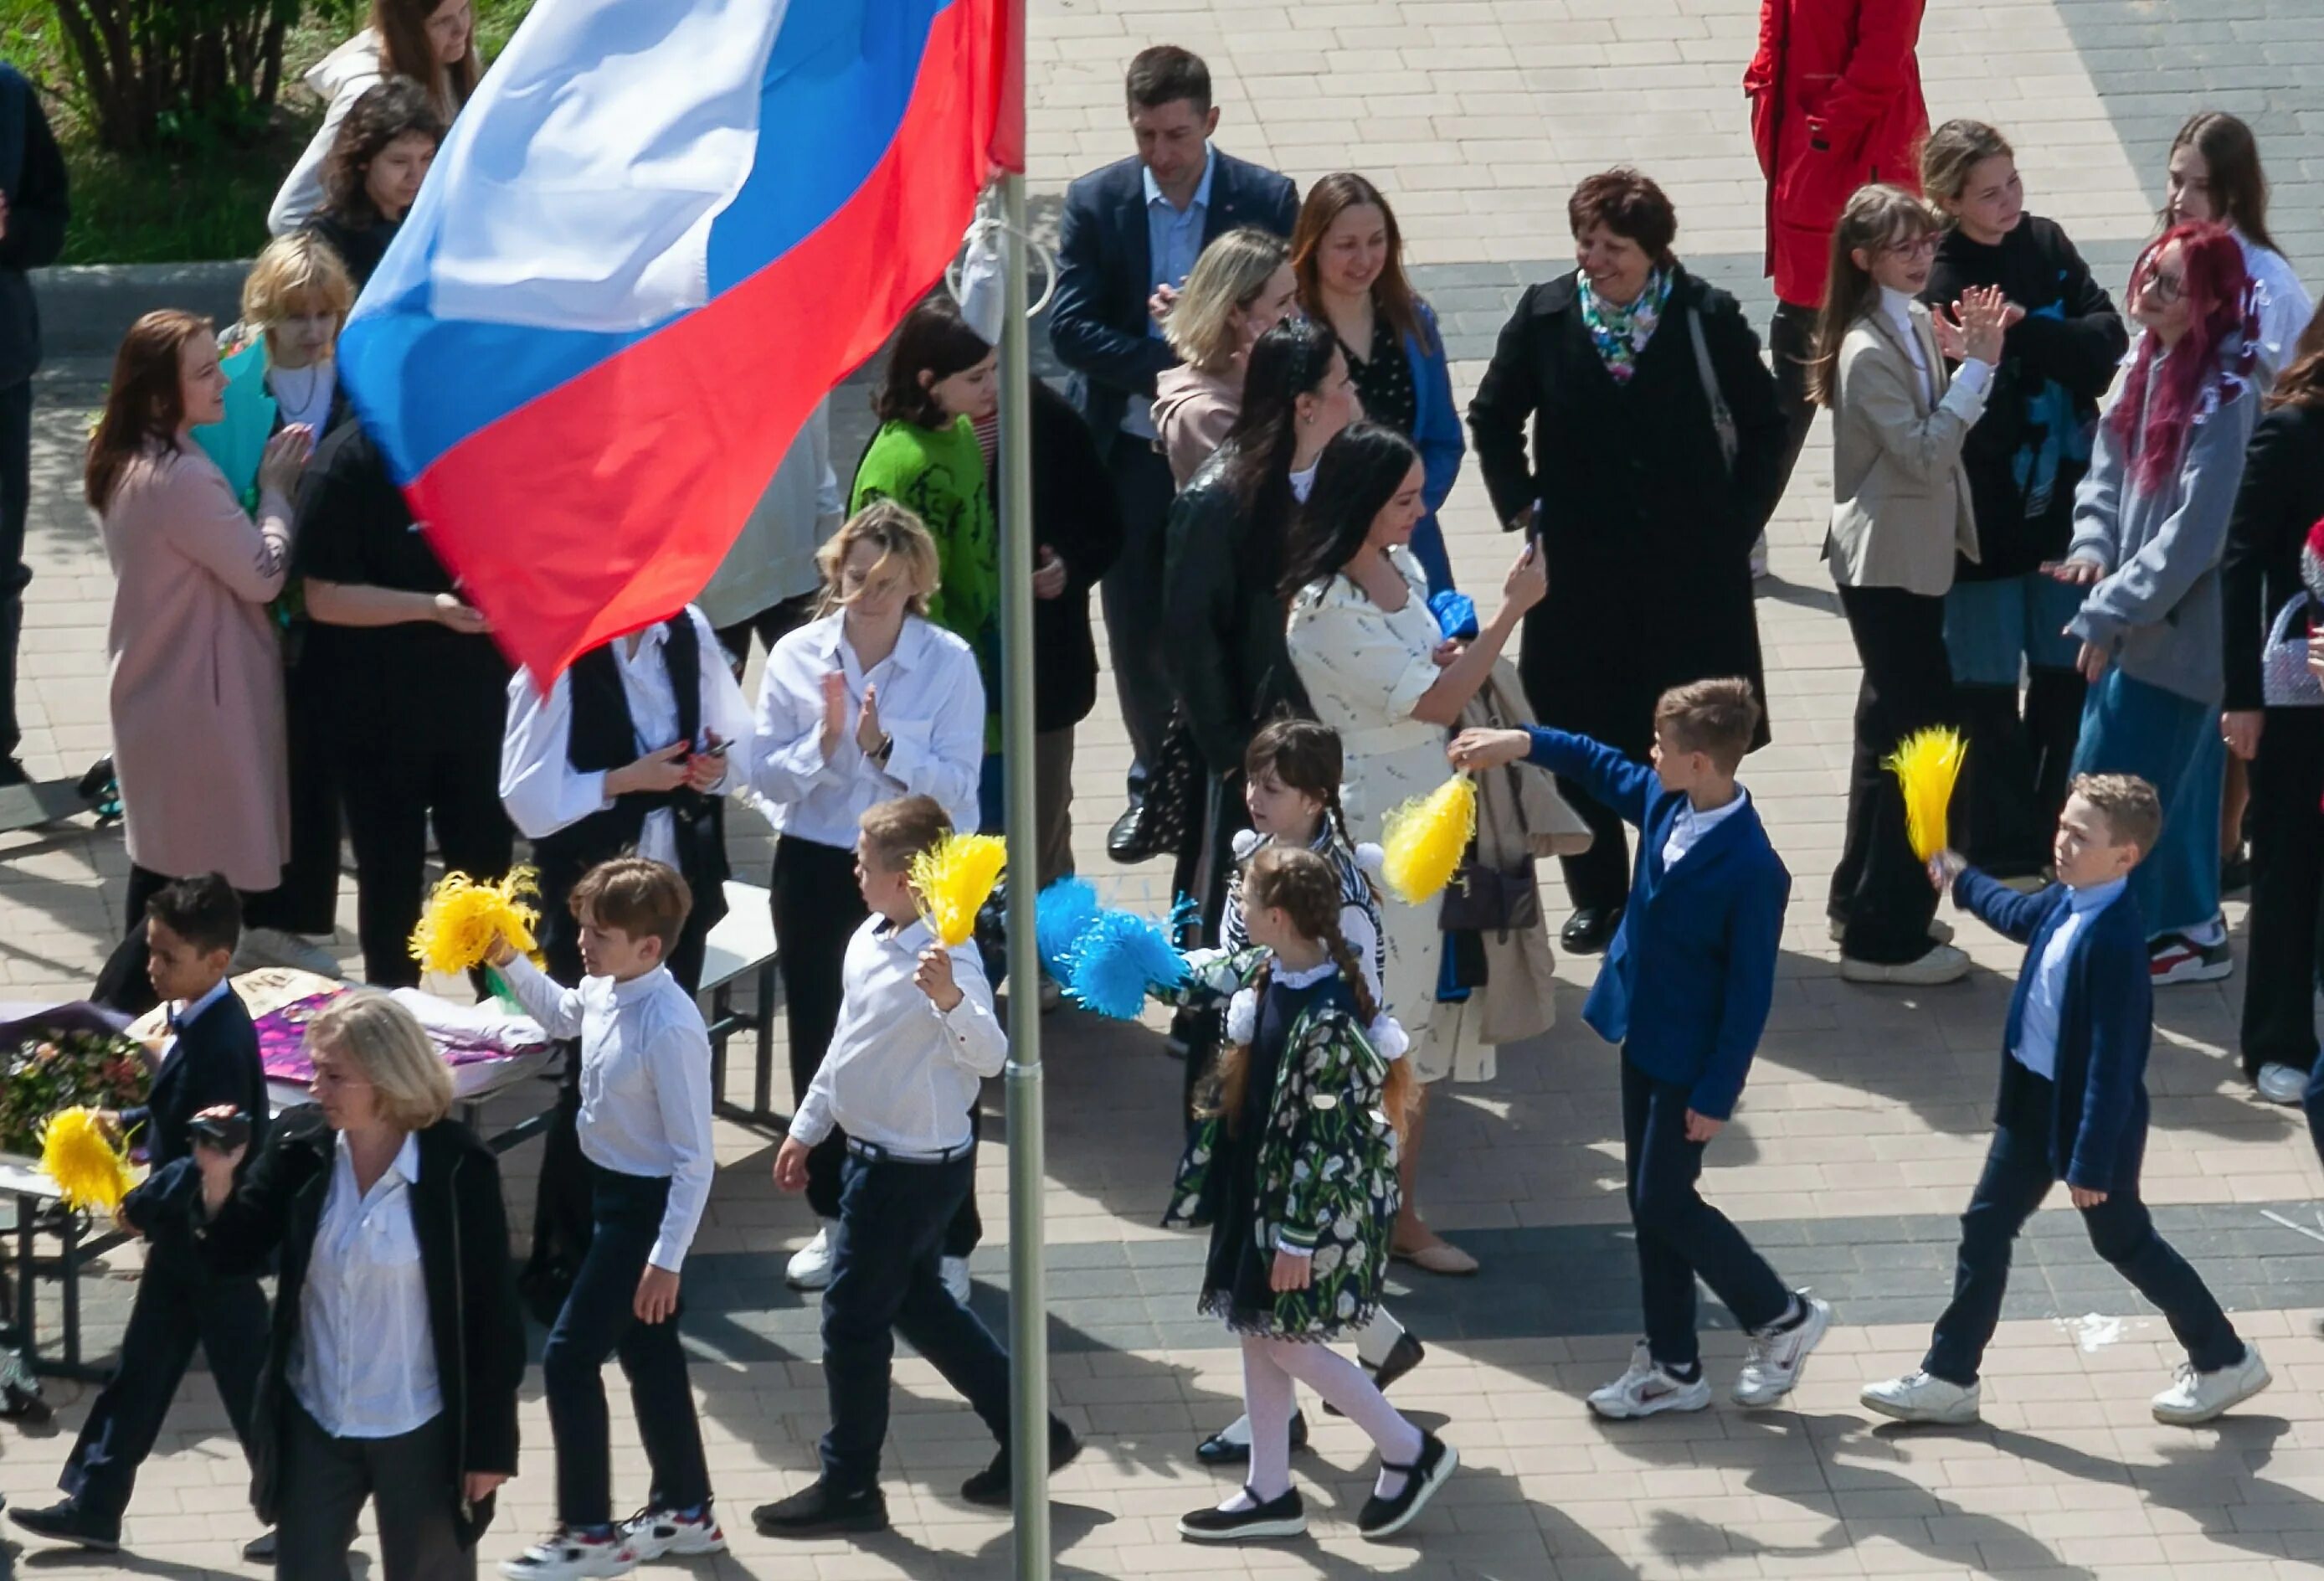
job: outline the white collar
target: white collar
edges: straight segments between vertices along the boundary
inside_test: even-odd
[[[390,1175],[400,1177],[407,1186],[417,1185],[420,1170],[420,1153],[416,1133],[407,1132],[382,1179]],[[351,1148],[346,1133],[341,1131],[336,1134],[335,1150],[337,1160],[344,1163],[352,1176],[353,1165]]]
[[[909,923],[899,926],[883,918],[874,918],[875,936],[916,959],[922,951],[936,945],[935,934],[925,918],[916,918]]]
[[[667,966],[658,966],[650,971],[636,977],[623,981],[608,979],[614,1004],[628,1005],[650,996],[659,989],[664,982],[672,980]]]
[[[1678,818],[1688,823],[1700,833],[1705,831],[1737,813],[1749,801],[1748,792],[1738,785],[1736,796],[1721,807],[1705,811],[1696,809],[1690,798],[1681,808]]]
[[[1892,322],[1903,327],[1910,333],[1913,326],[1912,310],[1915,300],[1908,294],[1883,285],[1879,289],[1881,308]]]
[[[1338,968],[1334,962],[1328,958],[1314,967],[1296,971],[1285,968],[1278,962],[1271,979],[1274,983],[1286,988],[1297,989],[1311,986],[1335,974]]]

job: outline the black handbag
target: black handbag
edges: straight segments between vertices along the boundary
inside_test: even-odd
[[[1148,772],[1147,790],[1134,835],[1112,849],[1111,855],[1124,864],[1135,864],[1185,850],[1204,814],[1207,773],[1184,713],[1174,713]]]
[[[1441,899],[1440,928],[1443,932],[1508,933],[1536,927],[1542,922],[1536,860],[1528,855],[1516,869],[1505,870],[1480,860],[1473,837],[1462,864]],[[1524,819],[1521,785],[1514,764],[1504,768],[1516,794],[1514,802],[1521,833],[1531,834]]]

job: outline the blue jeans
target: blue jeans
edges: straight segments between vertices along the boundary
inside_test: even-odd
[[[1646,1335],[1651,1356],[1665,1366],[1684,1371],[1698,1363],[1695,1281],[1698,1274],[1747,1331],[1766,1327],[1781,1318],[1791,1304],[1791,1292],[1726,1216],[1702,1200],[1697,1189],[1705,1144],[1686,1140],[1687,1087],[1658,1081],[1624,1057],[1621,1068],[1627,1188],[1636,1234]]]
[[[1946,598],[1944,634],[1954,680],[1962,685],[2018,686],[2022,667],[2070,669],[2076,662],[2080,643],[2063,632],[2084,601],[2085,590],[2037,571],[1989,581],[1956,581]]]
[[[2219,916],[2219,826],[2224,759],[2217,702],[2200,702],[2134,679],[2113,665],[2089,689],[2084,708],[2080,740],[2071,766],[2075,774],[2117,772],[2139,775],[2156,787],[2164,820],[2156,845],[2130,876],[2131,888],[2152,937],[2201,928]]]
[[[711,1499],[708,1474],[678,1329],[683,1307],[659,1324],[642,1324],[634,1318],[635,1296],[659,1229],[669,1189],[669,1179],[626,1176],[590,1163],[594,1217],[591,1239],[542,1354],[542,1374],[556,1453],[558,1521],[572,1526],[600,1526],[613,1521],[608,1410],[601,1370],[608,1357],[617,1357],[630,1382],[632,1403],[653,1478],[647,1502],[671,1509],[694,1509]]]
[[[888,1427],[893,1339],[899,1332],[964,1398],[1000,1443],[1009,1443],[1010,1401],[1009,1358],[982,1322],[945,1289],[938,1265],[948,1227],[973,1185],[973,1152],[942,1164],[868,1160],[851,1151],[845,1159],[831,1281],[823,1297],[821,1328],[832,1425],[818,1447],[825,1482],[851,1495],[875,1485]]]
[[[1962,1223],[1953,1298],[1938,1322],[1923,1367],[1932,1375],[1966,1388],[1978,1381],[1980,1360],[1999,1320],[2015,1237],[2056,1182],[2050,1161],[2052,1084],[2034,1077],[2024,1084],[2030,1094],[2003,1118]],[[2094,1250],[2163,1313],[2198,1372],[2210,1372],[2236,1363],[2246,1346],[2198,1273],[2157,1233],[2134,1184],[2094,1207],[2080,1210]]]

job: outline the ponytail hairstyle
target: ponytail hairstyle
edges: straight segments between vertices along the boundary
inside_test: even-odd
[[[1990,158],[2014,159],[2014,150],[2005,136],[1989,124],[1962,117],[1944,122],[1931,133],[1922,149],[1920,160],[1921,188],[1927,199],[1945,210],[1949,227],[1955,222],[1949,207],[1960,201],[1975,166]]]
[[[1298,398],[1318,393],[1329,375],[1339,344],[1330,328],[1304,319],[1293,319],[1267,330],[1257,338],[1248,356],[1241,406],[1221,446],[1223,481],[1249,519],[1278,524],[1288,513],[1291,498],[1289,475],[1297,447]]]
[[[1325,827],[1351,852],[1355,846],[1340,795],[1344,769],[1343,745],[1337,731],[1313,720],[1286,716],[1266,724],[1251,739],[1244,757],[1243,771],[1246,782],[1269,772],[1288,790],[1314,798],[1323,804]]]
[[[1941,231],[1944,226],[1937,211],[1919,197],[1899,187],[1877,183],[1859,188],[1847,202],[1833,230],[1826,296],[1815,325],[1812,352],[1808,364],[1809,399],[1828,408],[1834,405],[1840,351],[1850,328],[1878,303],[1879,287],[1868,271],[1856,263],[1854,254],[1912,242]]]
[[[1381,1013],[1353,951],[1340,929],[1341,887],[1334,865],[1312,850],[1269,845],[1253,854],[1241,879],[1245,916],[1257,909],[1281,908],[1298,934],[1321,944],[1352,993],[1360,1030],[1369,1028]],[[1250,1045],[1239,1042],[1225,1049],[1220,1057],[1218,1109],[1231,1129],[1238,1125],[1250,1079]],[[1389,1060],[1381,1102],[1400,1135],[1406,1127],[1413,1082],[1406,1059]],[[1263,998],[1271,979],[1275,962],[1263,963],[1251,986]]]
[[[2192,322],[2181,343],[2165,360],[2159,336],[2142,335],[2121,394],[2105,421],[2116,441],[2133,453],[2132,483],[2143,492],[2157,490],[2178,467],[2184,442],[2207,393],[2232,371],[2222,365],[2221,349],[2228,337],[2241,333],[2246,366],[2254,344],[2248,319],[2251,292],[2241,245],[2224,225],[2205,223],[2174,226],[2146,248],[2134,265],[2126,290],[2126,303],[2135,306],[2169,251],[2177,251]],[[2144,427],[2133,430],[2144,411]]]

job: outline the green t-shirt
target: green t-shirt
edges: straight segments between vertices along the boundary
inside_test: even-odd
[[[986,750],[998,750],[1000,717],[1000,580],[997,527],[983,455],[970,419],[963,415],[945,427],[935,430],[907,421],[889,421],[880,430],[859,466],[850,500],[851,515],[876,499],[891,499],[913,511],[929,530],[937,549],[941,586],[928,601],[927,618],[968,642],[976,657],[987,699]]]

